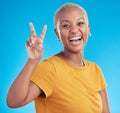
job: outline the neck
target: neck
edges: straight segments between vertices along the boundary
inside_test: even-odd
[[[61,52],[61,56],[64,60],[73,65],[78,66],[84,66],[83,59],[83,51],[77,52],[79,53],[74,53],[64,50],[65,51]]]

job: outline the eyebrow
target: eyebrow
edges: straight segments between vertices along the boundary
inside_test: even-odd
[[[59,23],[66,22],[71,22],[68,20],[63,20]],[[80,20],[83,19],[84,21],[84,18],[82,17],[81,17],[76,20]]]
[[[83,17],[81,17],[76,20],[84,19],[82,20],[86,19]]]

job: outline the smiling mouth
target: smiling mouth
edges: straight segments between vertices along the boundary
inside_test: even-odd
[[[77,36],[79,37],[73,37],[69,39],[71,45],[76,46],[80,44],[83,39],[81,36]]]
[[[74,37],[69,39],[70,42],[75,41],[79,41],[83,39],[82,37]]]

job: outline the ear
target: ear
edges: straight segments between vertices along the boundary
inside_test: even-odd
[[[57,32],[57,28],[55,28],[54,31],[58,39],[59,40],[60,40],[58,30]]]

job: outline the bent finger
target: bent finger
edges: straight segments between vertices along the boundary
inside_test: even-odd
[[[34,44],[32,47],[39,52],[42,52],[43,48],[42,46]]]
[[[31,43],[35,43],[37,41],[37,37],[32,36],[34,35],[29,35],[29,42]]]

